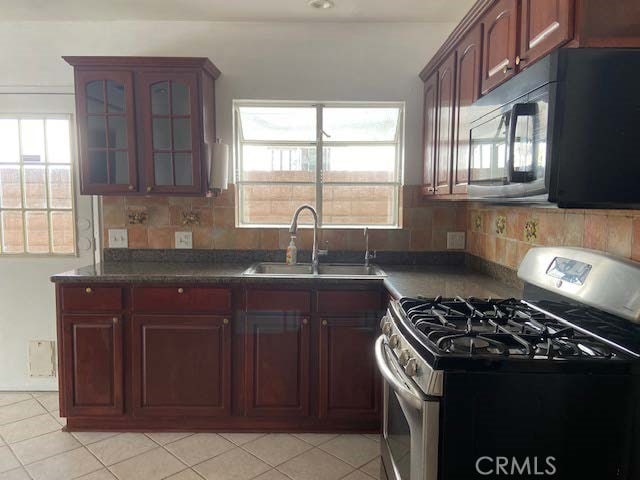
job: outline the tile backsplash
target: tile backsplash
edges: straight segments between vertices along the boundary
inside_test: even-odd
[[[402,229],[370,229],[370,248],[382,251],[446,251],[447,231],[467,231],[466,252],[515,270],[530,247],[542,245],[565,245],[589,248],[640,261],[640,210],[570,210],[551,207],[500,206],[470,202],[433,201],[422,196],[420,186],[404,186],[401,197]],[[169,197],[103,197],[103,222],[105,247],[108,228],[127,228],[129,247],[139,249],[160,249],[175,248],[175,231],[190,231],[193,235],[193,249],[281,250],[286,248],[290,236],[286,228],[235,228],[235,197],[234,184],[228,189],[215,198]],[[321,229],[319,236],[321,248],[344,251],[356,251],[365,248],[362,229]],[[298,233],[298,247],[305,250],[311,249],[312,229],[301,229]]]
[[[467,252],[493,262],[515,269],[529,249],[535,246],[555,246],[559,245],[583,247],[607,252],[621,257],[640,261],[640,210],[589,210],[530,207],[507,207],[468,203]]]
[[[288,228],[235,228],[235,196],[234,185],[229,185],[229,189],[216,198],[125,196],[127,197],[102,197],[102,214],[105,243],[107,247],[107,231],[111,228],[127,228],[129,248],[145,248],[158,249],[175,248],[175,231],[190,231],[193,235],[193,249],[253,249],[272,250],[285,249],[289,241]],[[431,203],[422,197],[419,186],[404,186],[401,197],[401,207],[402,229],[370,229],[370,248],[382,251],[445,251],[447,231],[467,231],[467,210],[465,205],[445,202]],[[327,247],[332,250],[363,250],[364,238],[362,229],[332,229],[321,229],[319,236],[321,249]],[[298,234],[298,248],[310,249],[312,241],[312,229],[299,229]]]

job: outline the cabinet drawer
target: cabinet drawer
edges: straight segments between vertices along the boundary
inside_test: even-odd
[[[230,288],[193,287],[188,286],[156,287],[133,287],[133,311],[138,312],[161,313],[229,313],[232,309]]]
[[[61,291],[62,293],[62,300],[61,304],[64,311],[114,311],[121,310],[123,306],[123,300],[122,289],[118,287],[97,287],[89,285],[83,286],[63,286]]]
[[[370,291],[318,291],[317,298],[318,312],[328,314],[361,313],[378,311],[381,307],[381,295],[379,291],[368,290]]]
[[[311,295],[309,291],[291,290],[273,290],[253,289],[247,291],[246,306],[247,310],[252,311],[291,312],[309,312],[311,309]]]

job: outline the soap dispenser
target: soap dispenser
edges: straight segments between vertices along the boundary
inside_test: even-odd
[[[293,265],[297,263],[297,248],[295,242],[296,236],[292,235],[288,246],[286,250],[286,265]]]

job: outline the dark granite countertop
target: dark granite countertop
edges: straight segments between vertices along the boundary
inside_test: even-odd
[[[231,264],[212,263],[136,262],[107,262],[80,268],[51,276],[51,281],[58,283],[131,283],[135,282],[164,283],[197,283],[220,284],[257,283],[293,283],[307,285],[347,285],[383,282],[387,289],[395,296],[435,296],[439,295],[448,296],[507,297],[520,297],[522,292],[517,288],[462,266],[408,266],[382,265],[387,277],[355,278],[316,277],[312,278],[270,277],[245,276],[241,274],[250,265],[245,263]]]

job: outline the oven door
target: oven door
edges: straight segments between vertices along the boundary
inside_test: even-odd
[[[384,379],[384,406],[383,435],[381,449],[384,470],[389,480],[437,480],[438,468],[439,402],[429,400],[403,371],[395,355],[382,336],[378,338],[375,349],[377,366]]]
[[[484,198],[496,197],[500,198],[519,197],[527,197],[547,193],[546,174],[548,150],[547,143],[550,87],[544,86],[493,113],[473,123],[469,133],[470,151],[469,187],[468,192],[471,197]]]

